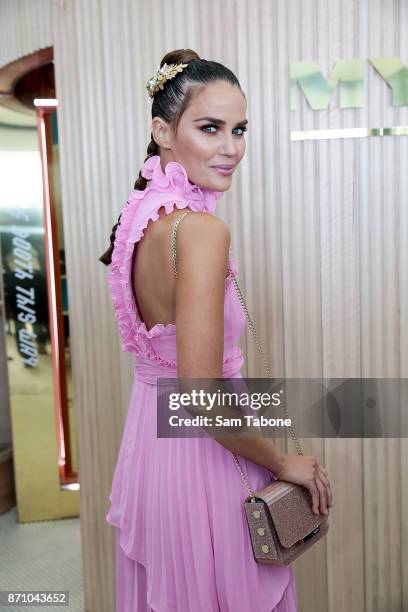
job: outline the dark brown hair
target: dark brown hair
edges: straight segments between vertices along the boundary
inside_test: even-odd
[[[208,83],[220,80],[226,81],[239,88],[245,97],[238,80],[234,73],[222,64],[217,62],[201,59],[193,49],[179,49],[167,53],[160,62],[160,69],[164,64],[183,63],[188,63],[187,68],[165,83],[163,90],[158,90],[153,98],[151,113],[152,119],[157,116],[162,118],[171,125],[175,133],[182,116],[192,101],[193,93],[197,93]],[[110,264],[113,250],[116,230],[120,222],[120,214],[117,223],[113,226],[110,238],[110,246],[103,255],[98,260],[106,265]],[[147,148],[147,156],[144,161],[145,163],[150,157],[160,154],[160,148],[155,141],[151,132],[151,140]],[[144,190],[149,182],[142,176],[141,171],[133,187],[137,190]]]

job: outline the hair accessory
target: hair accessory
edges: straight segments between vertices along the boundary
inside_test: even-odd
[[[176,73],[182,72],[184,68],[188,66],[188,63],[172,64],[168,65],[166,62],[153,76],[152,78],[148,80],[146,86],[149,95],[152,99],[158,90],[163,90],[166,81],[174,78],[178,74]]]

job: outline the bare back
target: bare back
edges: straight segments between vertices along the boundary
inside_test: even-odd
[[[145,230],[143,238],[135,245],[132,270],[132,286],[138,311],[148,330],[158,323],[166,324],[175,322],[175,280],[172,267],[170,243],[172,227],[177,218],[181,215],[182,211],[175,210],[166,215],[164,206],[157,211],[161,218],[154,222],[150,220]]]
[[[174,223],[185,211],[176,209],[166,215],[164,206],[157,210],[160,218],[155,221],[150,220],[145,230],[142,238],[135,246],[132,269],[132,287],[138,311],[148,330],[158,323],[164,324],[175,323],[176,319],[176,281],[172,265],[171,238]],[[203,218],[204,224],[213,223],[225,225],[223,221],[214,217],[209,218],[208,214],[200,212],[193,213]],[[189,232],[188,224],[184,222],[183,232]],[[194,258],[194,251],[190,254]],[[216,240],[213,247],[216,248]]]

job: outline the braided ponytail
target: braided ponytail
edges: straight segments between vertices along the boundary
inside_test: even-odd
[[[113,251],[116,232],[117,227],[120,223],[121,214],[120,213],[117,223],[113,226],[112,231],[110,237],[110,245],[108,249],[97,259],[107,266],[111,264],[112,253]],[[159,147],[153,138],[153,135],[151,135],[151,140],[147,148],[147,156],[144,161],[145,162],[151,157],[155,155],[159,155]],[[139,176],[136,180],[134,185],[134,189],[139,190],[144,190],[146,187],[148,182],[146,178],[142,176],[141,169],[139,172]]]

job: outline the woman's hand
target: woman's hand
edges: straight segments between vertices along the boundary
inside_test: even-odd
[[[320,514],[329,514],[329,507],[333,507],[333,498],[329,481],[327,477],[327,470],[319,464],[318,460],[313,456],[309,456],[289,454],[285,454],[283,468],[274,473],[278,479],[297,484],[302,485],[310,491],[312,498],[312,510],[318,515],[320,506]]]

